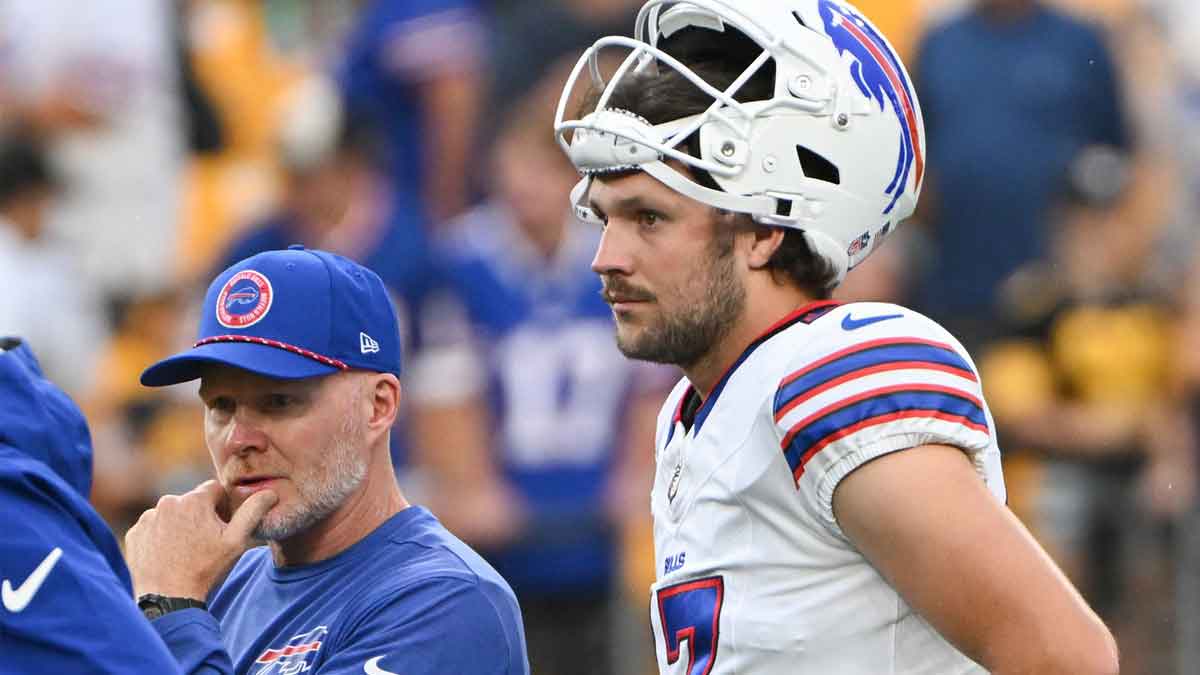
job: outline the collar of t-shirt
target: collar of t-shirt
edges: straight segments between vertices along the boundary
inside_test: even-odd
[[[407,538],[407,534],[434,520],[432,514],[423,507],[412,505],[394,515],[362,539],[343,551],[329,558],[313,563],[293,566],[277,567],[272,560],[268,571],[271,579],[280,582],[289,582],[310,578],[374,554],[386,541]]]

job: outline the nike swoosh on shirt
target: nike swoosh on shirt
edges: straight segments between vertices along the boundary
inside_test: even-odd
[[[850,331],[875,323],[891,319],[901,318],[904,314],[896,314],[884,315],[855,319],[848,313],[843,319],[841,325],[844,330]]]
[[[24,610],[38,591],[53,568],[62,555],[61,548],[55,547],[19,587],[14,590],[9,579],[4,579],[0,588],[0,597],[5,608],[10,612],[17,613]]]
[[[400,675],[397,673],[386,670],[379,666],[378,663],[382,660],[383,656],[376,656],[366,661],[363,667],[364,671],[367,675]]]

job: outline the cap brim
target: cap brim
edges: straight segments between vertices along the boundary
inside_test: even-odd
[[[140,381],[142,385],[150,387],[167,386],[200,378],[206,366],[215,364],[229,366],[276,379],[299,379],[327,375],[339,372],[338,368],[321,363],[311,358],[271,346],[244,342],[218,342],[203,345],[167,358],[152,365],[141,374]]]

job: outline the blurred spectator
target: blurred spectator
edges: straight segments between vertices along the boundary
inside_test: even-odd
[[[468,204],[468,176],[475,168],[471,162],[471,151],[475,146],[475,127],[483,97],[483,59],[486,31],[473,0],[368,0],[348,38],[339,75],[351,116],[367,120],[380,130],[400,212],[411,214],[405,227],[422,228],[459,213]]]
[[[280,169],[277,162],[279,128],[289,93],[311,68],[303,59],[279,49],[268,30],[268,4],[258,0],[189,0],[187,7],[187,47],[198,85],[207,94],[222,125],[221,151],[193,157],[185,184],[184,210],[177,259],[181,279],[205,280],[217,257],[241,227],[260,221],[274,208],[282,192]]]
[[[1200,662],[1200,641],[1195,639],[1200,633],[1200,500],[1193,498],[1191,506],[1179,520],[1178,552],[1175,568],[1177,579],[1175,602],[1178,625],[1177,673],[1191,673]],[[1200,246],[1193,250],[1192,267],[1182,291],[1183,309],[1179,334],[1178,369],[1184,390],[1184,401],[1189,410],[1193,436],[1200,439]],[[1194,447],[1192,457],[1196,459],[1199,448]],[[1197,475],[1194,467],[1191,475]]]
[[[434,509],[451,530],[480,549],[514,587],[524,612],[531,667],[542,673],[612,674],[618,579],[619,532],[623,519],[644,517],[652,457],[653,421],[667,385],[661,370],[627,361],[612,342],[611,312],[600,296],[601,281],[588,269],[600,232],[574,219],[568,211],[568,192],[578,177],[549,132],[553,110],[548,96],[534,96],[513,112],[498,138],[488,170],[495,196],[448,227],[440,250],[446,289],[430,300],[424,336],[428,343],[414,372],[421,459],[431,472]],[[642,598],[636,616],[645,617]]]
[[[179,190],[187,136],[176,46],[172,43],[175,3],[158,0],[92,0],[84,3],[8,0],[0,3],[0,43],[5,46],[0,65],[0,107],[34,125],[47,138],[54,163],[71,187],[56,203],[48,227],[64,239],[82,265],[85,277],[104,297],[129,295],[162,283],[171,276],[180,209]]]
[[[284,191],[278,208],[262,221],[245,230],[218,259],[213,274],[250,255],[299,243],[314,248],[329,250],[361,262],[381,276],[393,294],[405,303],[418,303],[429,278],[426,235],[422,228],[410,228],[404,205],[380,168],[375,145],[377,139],[368,128],[349,118],[330,82],[313,75],[290,92],[279,129],[277,148],[284,171]]]
[[[68,249],[46,232],[46,223],[53,199],[60,192],[41,147],[26,133],[16,129],[0,130],[0,334],[22,335],[33,345],[46,373],[76,397],[90,385],[96,350],[106,332],[102,316],[97,310],[97,301],[89,292],[89,285],[72,264]]]
[[[95,385],[82,404],[92,426],[95,447],[94,468],[96,478],[91,497],[93,504],[113,528],[121,535],[145,509],[152,507],[159,494],[184,492],[211,475],[211,462],[205,447],[200,442],[203,417],[195,404],[196,391],[187,389],[153,390],[138,385],[138,376],[147,364],[162,358],[194,339],[186,327],[195,323],[186,318],[179,289],[165,288],[130,300],[119,314],[119,320],[111,340],[95,348],[98,358]]]
[[[1169,555],[1162,525],[1190,506],[1195,493],[1192,437],[1173,385],[1174,309],[1160,291],[1146,283],[1154,242],[1138,224],[1125,220],[1115,203],[1124,195],[1129,170],[1123,156],[1112,149],[1092,147],[1071,164],[1066,189],[1053,197],[1050,260],[1023,268],[1005,288],[1006,313],[1011,323],[1010,338],[993,343],[981,356],[981,375],[1008,453],[1032,450],[1043,455],[1042,485],[1033,499],[1031,528],[1114,631],[1122,648],[1122,664],[1131,672],[1166,672],[1170,631],[1163,631],[1170,592],[1162,573]]]
[[[546,76],[551,66],[568,54],[576,55],[604,35],[631,35],[636,13],[645,0],[566,0],[550,3],[525,0],[494,1],[494,36],[491,54],[491,85],[487,110],[493,119],[502,118],[517,104]]]
[[[1196,225],[1200,220],[1200,44],[1195,37],[1200,34],[1200,5],[1192,0],[1141,0],[1157,19],[1158,32],[1153,42],[1166,52],[1159,63],[1169,69],[1169,84],[1164,95],[1158,97],[1152,102],[1158,104],[1150,111],[1156,129],[1163,134],[1162,153],[1154,158],[1160,162],[1168,158],[1174,162],[1174,179],[1178,184],[1176,238],[1172,243],[1176,252],[1191,252],[1193,245],[1200,241]],[[1196,652],[1200,658],[1200,643]]]
[[[1023,263],[1043,257],[1047,250],[1047,209],[1056,181],[1079,148],[1096,142],[1127,149],[1130,143],[1122,109],[1123,101],[1111,57],[1099,30],[1034,0],[978,0],[969,9],[931,30],[920,42],[914,75],[923,109],[929,149],[928,174],[918,215],[931,226],[935,251],[922,294],[922,307],[967,343],[979,343],[995,329],[996,290]]]

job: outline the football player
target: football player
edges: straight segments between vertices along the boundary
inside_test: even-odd
[[[555,129],[583,180],[573,194],[578,212],[604,227],[594,264],[615,319],[617,346],[631,358],[678,364],[685,373],[659,414],[652,504],[658,570],[649,605],[660,671],[688,675],[814,673],[1111,673],[1118,669],[1116,645],[1107,629],[1007,507],[995,431],[975,366],[959,342],[936,323],[902,306],[880,303],[835,304],[831,290],[913,211],[925,174],[925,142],[920,109],[905,69],[889,43],[857,10],[837,0],[649,0],[638,14],[634,38],[603,37],[582,57],[560,101]],[[579,119],[567,119],[567,101],[586,68],[595,93]],[[610,48],[628,50],[628,56],[607,79],[595,59]]]

